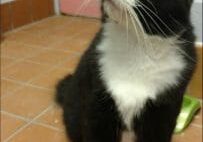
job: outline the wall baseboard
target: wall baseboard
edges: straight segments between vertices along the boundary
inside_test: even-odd
[[[1,16],[0,14],[1,19],[0,24],[0,33],[4,33],[5,32],[16,28],[33,22],[38,21],[44,18],[54,15],[54,9],[53,0],[5,0],[1,2],[0,7]]]

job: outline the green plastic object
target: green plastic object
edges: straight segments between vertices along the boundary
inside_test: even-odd
[[[188,95],[185,95],[184,97],[182,106],[181,111],[177,120],[176,128],[175,129],[175,133],[180,133],[184,131],[184,130],[190,123],[196,113],[201,107],[200,101],[197,99]]]

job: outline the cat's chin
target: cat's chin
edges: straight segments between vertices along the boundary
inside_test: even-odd
[[[118,10],[119,9],[114,6],[110,4],[106,4],[105,11],[108,16],[107,20],[108,18],[108,21],[112,21],[117,23],[117,21],[118,23],[120,18],[121,20],[119,13],[120,15],[120,11]]]
[[[128,10],[127,5],[130,7],[129,1],[131,0],[124,2],[126,1],[122,2],[118,0],[105,0],[103,4],[104,8],[104,11],[107,15],[107,20],[116,24],[118,24],[126,27],[127,25],[125,24],[128,24],[128,27],[133,27],[132,21],[133,23],[132,15],[130,15]]]
[[[124,13],[119,5],[119,4],[116,3],[112,0],[108,0],[104,2],[104,10],[105,12],[108,16],[107,20],[116,24],[121,24],[121,25],[123,24],[125,19],[124,20],[124,15],[121,14],[125,14]]]
[[[113,0],[110,0],[106,1],[110,6],[116,8],[114,9],[119,9],[119,7]]]

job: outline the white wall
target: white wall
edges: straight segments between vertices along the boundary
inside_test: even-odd
[[[5,3],[10,2],[15,0],[0,0],[0,4],[1,4]]]
[[[197,41],[198,43],[202,43],[202,37],[203,39],[202,34],[202,29],[203,31],[202,26],[202,4],[203,4],[202,0],[195,0],[192,8],[192,18],[191,16],[193,24],[195,28],[195,33],[197,37]]]

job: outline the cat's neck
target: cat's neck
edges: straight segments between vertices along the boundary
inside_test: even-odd
[[[103,24],[103,34],[105,39],[111,41],[113,45],[112,45],[111,49],[106,49],[109,50],[121,50],[118,48],[121,48],[123,50],[128,50],[129,48],[132,49],[132,48],[137,50],[143,50],[147,51],[145,52],[146,54],[149,49],[151,54],[152,52],[156,50],[156,53],[159,49],[159,51],[163,50],[161,51],[167,50],[172,47],[177,43],[177,41],[176,37],[165,38],[160,36],[154,35],[149,35],[144,32],[145,31],[139,30],[139,26],[134,25],[136,26],[132,27],[133,26],[127,26],[113,22],[108,22]]]
[[[118,33],[117,37],[118,36],[124,36],[124,34],[126,38],[132,37],[132,39],[134,39],[135,41],[135,39],[143,37],[143,38],[147,36],[146,34],[142,28],[142,27],[137,24],[128,22],[118,23],[113,21],[109,21],[105,23],[103,23],[103,25],[105,33],[109,35],[114,33]]]

